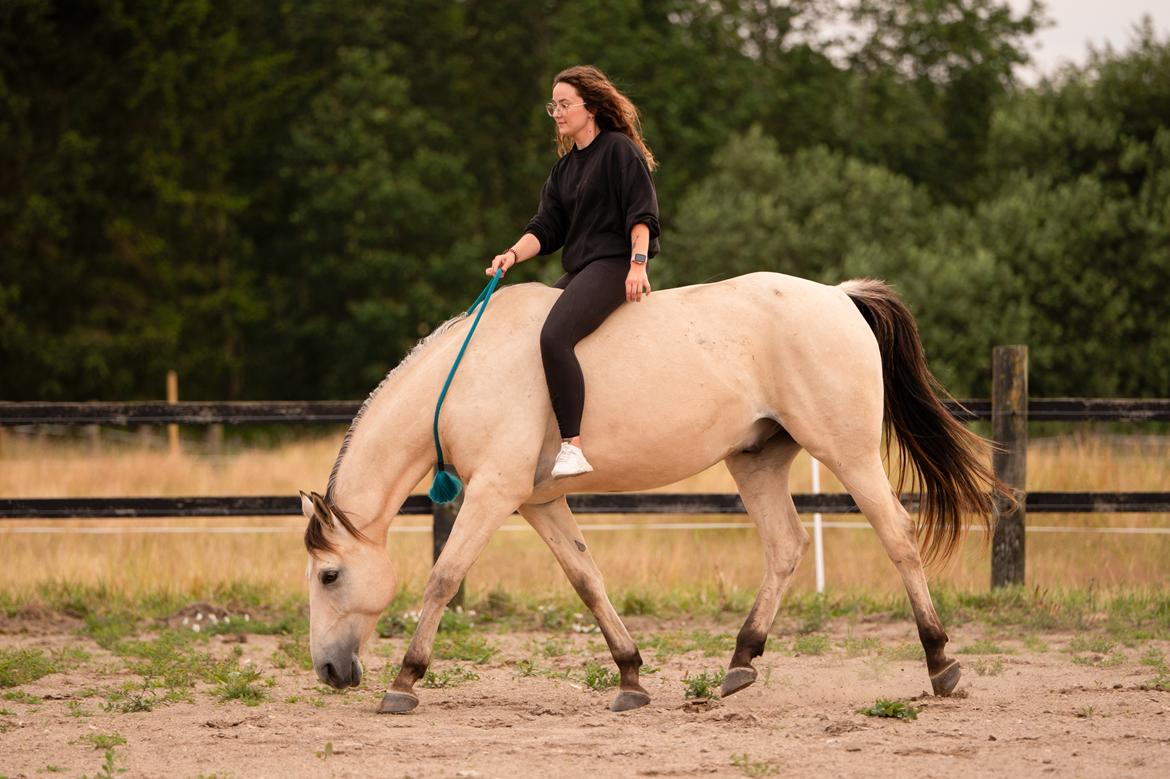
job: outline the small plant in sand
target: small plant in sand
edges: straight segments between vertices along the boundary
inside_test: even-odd
[[[0,695],[0,699],[32,705],[39,705],[43,700],[39,697],[20,690],[11,690]]]
[[[1161,652],[1151,646],[1141,658],[1141,664],[1152,667],[1156,671],[1156,676],[1140,685],[1140,689],[1170,692],[1170,668]]]
[[[597,692],[603,692],[618,685],[620,678],[619,673],[591,660],[585,667],[583,679],[585,685]]]
[[[1115,646],[1114,642],[1102,636],[1089,636],[1079,635],[1072,638],[1069,643],[1067,649],[1071,653],[1089,652],[1096,654],[1105,655],[1109,653]]]
[[[272,662],[278,668],[298,668],[305,671],[313,670],[313,664],[306,634],[285,637],[279,642],[277,650],[272,655]]]
[[[475,671],[457,665],[438,673],[428,670],[419,684],[426,688],[443,688],[457,686],[472,681],[476,681],[480,678]]]
[[[718,697],[718,690],[726,676],[726,670],[720,669],[714,672],[705,672],[692,676],[688,674],[683,680],[685,699],[710,699]]]
[[[925,661],[925,653],[920,643],[907,642],[887,649],[882,653],[890,660],[903,661]]]
[[[920,710],[905,701],[899,700],[877,699],[874,705],[857,709],[857,713],[872,717],[885,718],[892,718],[904,720],[916,720]]]
[[[988,639],[981,639],[957,650],[957,653],[962,654],[988,655],[1005,654],[1010,654],[1011,650],[1005,648]]]
[[[94,775],[93,779],[112,779],[120,774],[126,773],[127,769],[123,768],[117,766],[117,756],[115,750],[111,748],[106,750],[104,754],[105,760],[98,773]],[[90,779],[87,775],[83,775],[82,779]]]
[[[1154,690],[1164,692],[1170,692],[1170,672],[1164,670],[1153,678],[1145,682],[1140,685],[1141,689],[1148,690]]]
[[[267,694],[259,685],[273,686],[275,680],[264,680],[258,670],[250,668],[239,668],[222,674],[215,692],[217,698],[222,701],[237,700],[248,706],[255,706],[267,698]]]
[[[115,732],[110,734],[103,734],[95,733],[83,735],[79,738],[79,742],[91,744],[95,749],[102,750],[109,750],[127,743],[125,738],[120,734]]]
[[[334,753],[333,745],[331,741],[327,741],[324,746],[323,749],[316,752],[316,757],[323,760],[330,758]]]
[[[14,687],[28,683],[54,672],[53,662],[39,650],[13,650],[0,648],[0,687]]]
[[[440,635],[435,642],[433,655],[436,659],[457,660],[462,660],[480,664],[485,663],[497,654],[499,650],[488,642],[483,636],[468,632],[462,632],[451,635]]]
[[[1092,667],[1107,668],[1117,667],[1124,664],[1127,658],[1123,652],[1119,649],[1115,649],[1106,655],[1089,653],[1085,654],[1073,655],[1072,662],[1079,665],[1083,665]]]
[[[745,776],[752,777],[761,777],[773,775],[779,772],[779,766],[767,761],[755,761],[746,753],[731,755],[731,764],[742,771]]]
[[[537,664],[531,659],[526,658],[520,660],[515,663],[515,672],[518,677],[531,677],[536,676],[539,672]]]
[[[825,635],[814,633],[797,636],[793,643],[792,648],[793,654],[800,655],[817,656],[822,655],[829,651],[830,647],[829,639]]]
[[[875,638],[861,638],[849,636],[844,640],[842,645],[848,658],[866,656],[877,654],[881,649],[880,641]]]
[[[1006,667],[1005,661],[1000,657],[980,657],[974,661],[973,668],[977,675],[984,676],[997,676],[1002,674]]]
[[[551,658],[563,656],[567,654],[571,651],[571,646],[565,641],[555,638],[549,638],[538,644],[534,643],[535,648],[546,657]]]

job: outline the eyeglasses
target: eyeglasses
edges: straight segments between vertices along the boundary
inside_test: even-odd
[[[585,102],[574,104],[550,102],[544,107],[548,116],[553,117],[558,111],[562,112],[566,112],[571,108],[585,105]]]

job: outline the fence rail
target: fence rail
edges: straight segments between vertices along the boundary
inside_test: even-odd
[[[299,498],[284,496],[247,496],[207,497],[200,496],[164,498],[0,498],[0,520],[81,518],[92,519],[121,519],[191,517],[297,516],[302,513]],[[725,515],[747,514],[738,495],[721,493],[658,493],[616,494],[580,494],[569,496],[569,505],[575,514],[646,514]],[[1140,492],[1031,492],[1025,498],[1026,511],[1038,513],[1170,513],[1170,493]],[[830,494],[799,494],[793,496],[799,514],[858,514],[858,506],[847,493]],[[399,515],[431,515],[436,507],[425,495],[411,495],[399,511]],[[904,496],[903,503],[910,511],[917,511],[917,496]]]
[[[197,402],[100,402],[78,403],[0,402],[0,426],[9,427],[36,425],[111,425],[115,426],[177,424],[192,425],[233,424],[349,424],[362,404],[356,401],[283,401]],[[1028,417],[1033,421],[1126,421],[1139,422],[1170,421],[1170,399],[1058,398],[1035,398],[1028,401]],[[992,403],[990,399],[966,399],[944,402],[955,417],[964,421],[987,421],[992,419]]]

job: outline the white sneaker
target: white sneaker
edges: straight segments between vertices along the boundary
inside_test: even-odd
[[[563,478],[592,472],[593,468],[586,459],[580,448],[568,442],[563,442],[551,473],[553,478]]]

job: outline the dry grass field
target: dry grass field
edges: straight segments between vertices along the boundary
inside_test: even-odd
[[[7,521],[0,525],[6,564],[0,568],[0,592],[17,598],[49,581],[98,586],[129,595],[158,591],[194,598],[241,581],[292,596],[301,591],[305,557],[300,539],[300,517],[241,519]],[[0,446],[0,495],[18,497],[294,494],[299,489],[323,489],[343,431],[336,430],[270,446],[232,447],[216,455],[195,443],[175,457],[130,437],[125,440],[40,439],[8,433]],[[745,517],[584,517],[580,518],[612,593],[652,596],[677,591],[711,599],[754,590],[761,574],[754,530],[589,530],[589,524],[746,521]],[[1028,584],[1044,588],[1159,589],[1170,575],[1170,535],[1085,533],[1044,530],[1095,527],[1170,527],[1170,515],[1044,515],[1029,517],[1028,553]],[[1082,433],[1034,439],[1029,452],[1029,489],[1170,491],[1170,438],[1098,436]],[[468,592],[481,594],[497,588],[516,593],[571,594],[551,556],[518,517],[514,518],[470,571]],[[828,528],[824,537],[828,588],[835,592],[898,593],[901,584],[870,529]],[[430,565],[429,517],[399,517],[390,544],[404,590],[418,592]],[[981,533],[972,533],[951,566],[932,574],[932,582],[953,590],[985,590],[990,575]],[[717,466],[666,491],[734,491],[734,486],[723,466]],[[811,549],[797,573],[794,592],[812,591],[814,574]],[[810,491],[810,464],[804,455],[793,468],[793,491]],[[824,492],[841,490],[832,475],[822,470]],[[856,515],[825,520],[859,520]]]

